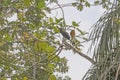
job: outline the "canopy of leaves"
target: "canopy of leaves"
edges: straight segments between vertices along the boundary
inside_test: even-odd
[[[67,61],[65,58],[61,58],[57,55],[55,54],[59,54],[61,52],[62,48],[60,43],[56,36],[59,36],[58,31],[59,33],[57,26],[59,26],[60,21],[62,25],[62,19],[60,19],[60,20],[56,18],[56,21],[51,18],[47,17],[48,12],[49,8],[46,5],[47,2],[44,0],[0,0],[0,73],[1,79],[3,79],[7,77],[11,77],[12,80],[49,80],[56,80],[56,78],[54,74],[54,72],[57,72],[64,73],[68,71]]]

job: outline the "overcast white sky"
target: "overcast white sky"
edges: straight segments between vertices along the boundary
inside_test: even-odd
[[[75,8],[71,7],[67,7],[63,8],[64,10],[65,15],[65,19],[67,23],[68,24],[69,24],[74,20],[78,22],[81,21],[80,26],[79,25],[80,29],[81,29],[85,31],[89,32],[91,27],[100,17],[103,13],[104,11],[101,6],[97,6],[97,7],[94,6],[89,8],[84,8],[83,12],[82,10],[81,12],[76,10]],[[72,51],[64,51],[59,55],[62,57],[66,57],[68,59],[68,63],[69,69],[68,74],[72,79],[73,80],[81,80],[82,78],[85,74],[88,69],[89,68],[90,68],[91,63],[89,62],[85,59],[77,54],[72,53]],[[90,45],[90,43],[86,43],[82,49],[82,52],[87,54],[87,51]],[[60,4],[69,3],[73,1],[76,1],[74,0],[60,0],[59,2]],[[61,12],[58,10],[54,11],[53,11],[52,15],[56,14],[56,12],[58,12],[57,15],[57,17],[61,16]],[[94,1],[92,0],[87,0],[90,1]]]

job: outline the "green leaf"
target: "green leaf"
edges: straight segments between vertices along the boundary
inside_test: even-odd
[[[54,23],[53,18],[50,17],[49,20],[50,23],[53,23],[53,21]]]
[[[53,28],[55,33],[58,33],[59,31],[59,30],[55,25]]]
[[[15,80],[20,80],[17,78],[15,78]]]
[[[120,20],[117,20],[118,23],[120,23]]]
[[[47,52],[47,49],[46,48],[48,47],[48,43],[44,42],[35,42],[34,49],[36,51],[43,52]]]
[[[73,5],[71,6],[75,6],[74,7],[78,4],[76,2],[71,4]]]
[[[78,28],[76,29],[81,33],[79,34],[84,35],[85,33],[81,30]]]
[[[5,38],[4,39],[9,42],[10,42],[14,39],[8,34],[5,34]]]
[[[28,78],[26,77],[24,77],[23,80],[28,80]]]
[[[72,25],[76,27],[76,26],[80,26],[74,21],[73,20]]]
[[[85,0],[78,0],[81,2],[85,2]]]
[[[46,30],[42,30],[44,31],[40,31],[33,34],[38,38],[45,38],[43,37],[47,36],[47,31]]]
[[[83,5],[81,4],[76,8],[81,11],[83,10]]]
[[[86,1],[85,5],[86,7],[90,7],[90,3]]]
[[[49,80],[56,80],[56,79],[55,75],[50,75],[48,79]]]
[[[64,18],[59,18],[58,20],[57,18],[55,19],[56,23],[57,23],[61,22],[63,19]]]
[[[48,64],[48,67],[51,69],[49,70],[53,70],[55,68],[54,65],[55,64],[50,64],[52,63]]]
[[[28,6],[30,5],[30,0],[24,0],[25,5]]]
[[[99,1],[95,1],[94,4],[97,5],[99,4]]]
[[[55,51],[54,47],[50,46],[46,46],[46,48],[45,48],[48,53],[53,53]]]
[[[7,0],[3,1],[3,3],[5,6],[10,4],[11,0]],[[2,1],[3,0],[1,0],[1,1]]]
[[[40,1],[37,6],[37,8],[41,8],[40,9],[44,7],[45,7],[45,2],[44,1]]]

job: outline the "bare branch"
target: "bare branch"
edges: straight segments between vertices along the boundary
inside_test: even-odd
[[[63,41],[66,46],[70,46],[68,47],[70,48],[80,55],[81,56],[88,60],[89,61],[93,64],[95,65],[96,63],[93,59],[86,55],[76,48],[75,48],[71,45],[68,43],[64,41]]]
[[[61,10],[62,12],[63,19],[63,23],[66,29],[66,23],[64,13],[64,11],[61,5],[57,2],[56,3]]]

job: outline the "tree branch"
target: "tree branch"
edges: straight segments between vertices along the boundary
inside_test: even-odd
[[[93,64],[95,65],[96,63],[93,59],[86,55],[76,48],[75,48],[71,45],[68,43],[64,41],[63,42],[64,44],[73,50],[81,56],[88,60],[89,61]]]
[[[61,5],[57,2],[56,3],[61,10],[62,11],[63,21],[63,27],[64,25],[66,30],[66,23],[65,18],[64,11]]]

